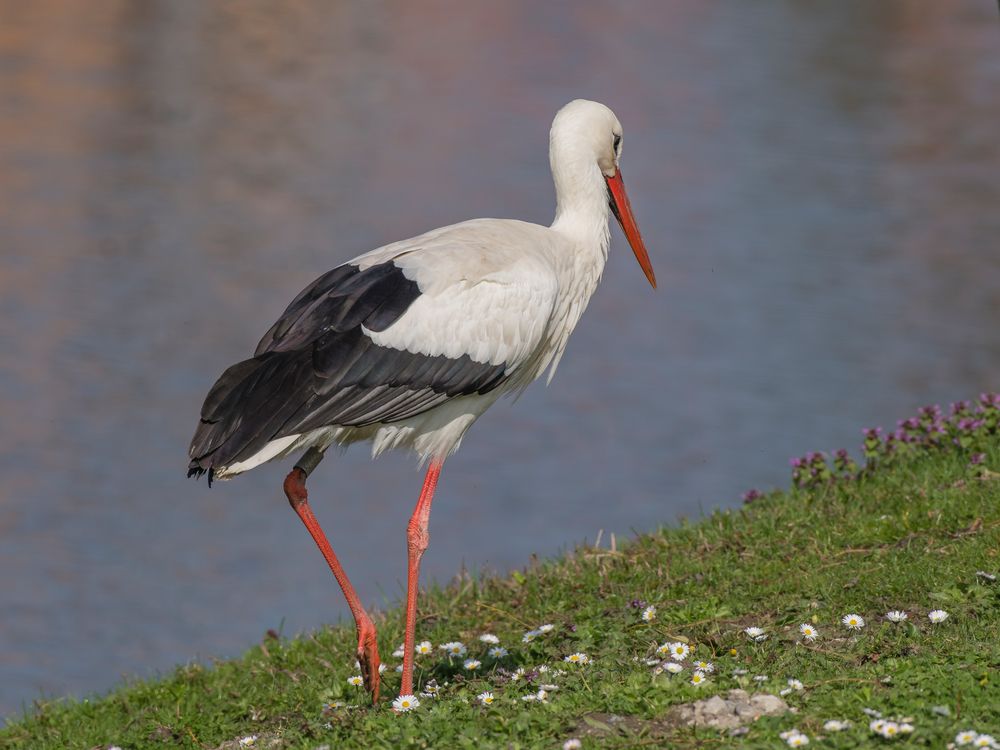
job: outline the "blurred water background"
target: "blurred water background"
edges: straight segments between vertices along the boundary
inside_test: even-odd
[[[212,489],[185,479],[186,449],[204,393],[225,366],[244,357],[294,294],[315,276],[362,251],[450,222],[484,215],[549,222],[553,208],[546,133],[555,110],[573,97],[594,98],[612,106],[625,126],[624,175],[662,286],[651,291],[617,230],[606,275],[549,390],[537,384],[515,406],[503,401],[479,422],[445,470],[432,518],[424,580],[446,581],[461,567],[506,571],[604,532],[624,535],[738,503],[743,490],[787,485],[789,457],[814,449],[857,448],[863,426],[892,425],[922,404],[967,398],[1000,386],[1000,210],[1000,58],[996,2],[989,1],[857,0],[830,2],[429,2],[0,0],[0,715],[9,715],[43,696],[102,692],[125,675],[152,676],[190,659],[237,655],[271,627],[296,634],[347,614],[332,578],[279,489],[288,464],[269,466]],[[310,482],[315,509],[365,601],[380,607],[398,600],[405,575],[404,527],[422,480],[409,456],[370,461],[363,446],[325,462]]]

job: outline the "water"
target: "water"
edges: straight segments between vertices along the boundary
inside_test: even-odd
[[[61,2],[0,2],[0,409],[0,602],[0,715],[11,714],[40,696],[105,691],[123,675],[150,676],[189,659],[238,654],[273,626],[296,634],[347,612],[324,564],[279,491],[287,465],[266,467],[212,490],[184,479],[186,449],[204,393],[225,366],[245,356],[291,297],[314,276],[366,249],[467,217],[500,215],[548,223],[554,205],[545,149],[551,116],[568,99],[583,96],[610,103],[625,125],[624,175],[662,286],[653,293],[617,232],[605,279],[574,337],[552,388],[536,385],[515,405],[503,402],[481,420],[446,467],[434,510],[424,578],[446,581],[462,566],[503,571],[610,531],[623,535],[737,503],[744,489],[786,485],[788,457],[813,449],[857,448],[862,426],[893,423],[924,403],[969,397],[1000,386],[1000,263],[997,10],[988,2],[599,3],[349,3]],[[365,601],[381,607],[398,599],[405,568],[404,528],[422,478],[407,455],[371,461],[359,447],[324,464],[310,482],[315,508]]]

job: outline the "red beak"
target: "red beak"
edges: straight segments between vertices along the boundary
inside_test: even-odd
[[[657,285],[654,272],[642,238],[632,212],[630,204],[622,179],[621,171],[619,168],[613,177],[605,177],[610,195],[609,201],[611,209],[619,223],[646,277],[654,289]]]

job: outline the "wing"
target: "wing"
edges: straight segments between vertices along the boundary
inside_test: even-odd
[[[190,450],[192,474],[248,459],[273,440],[329,426],[363,426],[409,419],[457,396],[489,392],[506,382],[523,366],[539,343],[556,294],[551,279],[529,281],[531,275],[501,267],[474,280],[461,270],[461,252],[438,246],[371,263],[371,253],[326,273],[303,290],[262,338],[253,357],[227,369],[208,394]]]

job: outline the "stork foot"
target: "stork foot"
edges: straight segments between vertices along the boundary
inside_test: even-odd
[[[369,622],[359,624],[359,636],[357,652],[357,657],[365,687],[371,696],[373,704],[378,701],[380,689],[380,658],[378,654],[376,632],[373,623]]]

